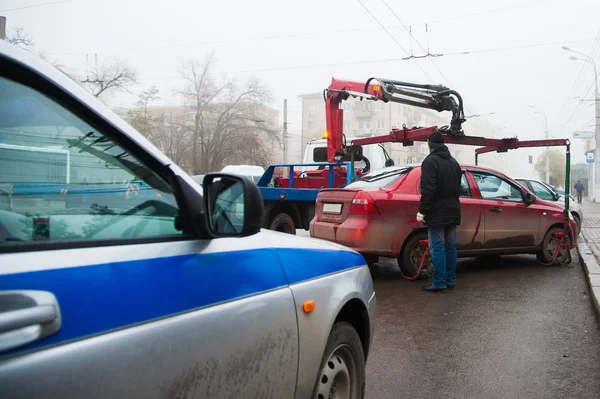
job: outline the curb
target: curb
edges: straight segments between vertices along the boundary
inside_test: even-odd
[[[598,317],[600,318],[600,266],[597,262],[592,252],[586,243],[578,240],[579,241],[577,245],[578,249],[578,255],[586,273],[587,280],[590,288],[590,295]]]

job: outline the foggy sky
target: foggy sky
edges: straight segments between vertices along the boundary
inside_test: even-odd
[[[578,96],[593,99],[593,74],[588,63],[569,60],[570,54],[560,48],[563,44],[589,55],[596,44],[595,58],[600,65],[600,43],[594,41],[600,31],[600,0],[515,0],[496,2],[467,0],[447,1],[387,1],[403,23],[411,28],[418,42],[432,53],[447,55],[429,59],[401,61],[412,50],[417,55],[424,53],[381,0],[360,0],[394,37],[395,42],[356,0],[252,1],[223,1],[75,0],[44,6],[7,11],[14,8],[45,3],[53,0],[0,0],[0,14],[7,17],[8,28],[22,27],[34,39],[37,49],[44,51],[50,59],[82,72],[93,62],[95,53],[101,61],[117,57],[126,58],[140,73],[140,84],[133,88],[135,94],[152,85],[160,87],[163,104],[178,104],[172,92],[183,83],[177,77],[177,65],[186,58],[203,58],[213,50],[218,62],[215,72],[243,81],[251,77],[258,77],[267,83],[274,96],[272,107],[282,110],[283,98],[288,98],[291,145],[300,148],[300,94],[323,91],[332,77],[362,81],[374,76],[421,83],[441,83],[459,91],[465,100],[467,114],[496,114],[479,117],[477,122],[491,130],[503,128],[501,135],[530,139],[544,137],[544,119],[528,106],[535,105],[546,113],[551,137],[570,137],[574,130],[593,130],[594,108],[589,101],[580,106]],[[521,150],[503,155],[513,164],[525,162],[528,154],[538,155],[541,150]],[[132,107],[136,96],[119,95],[108,100],[112,106]],[[575,140],[573,151],[574,162],[583,162],[583,143]],[[469,133],[469,121],[463,127]],[[465,56],[456,53],[471,51]]]

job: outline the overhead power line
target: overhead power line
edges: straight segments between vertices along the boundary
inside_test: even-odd
[[[31,5],[18,7],[9,9],[6,9],[0,10],[0,12],[7,12],[20,10],[34,8],[52,5],[74,1],[72,0],[57,0],[59,1],[54,1],[50,2]]]
[[[209,45],[227,44],[245,42],[268,40],[291,38],[328,35],[359,32],[372,31],[379,31],[379,28],[362,28],[360,29],[343,29],[318,32],[309,32],[290,34],[274,35],[250,37],[241,37],[230,39],[217,40],[183,44],[184,43],[169,44],[150,47],[132,48],[119,50],[116,52],[130,53],[134,53],[158,50],[174,49],[179,48],[186,48]],[[90,52],[85,53],[48,53],[48,55],[61,56],[76,56],[89,54]],[[399,26],[394,26],[390,28],[399,28]]]
[[[579,103],[573,111],[569,117],[564,123],[560,130],[560,134],[564,130],[568,123],[572,120],[575,115],[579,113],[582,109],[586,109],[583,106],[584,102],[579,102]],[[592,83],[588,88],[583,97],[584,98],[588,97],[587,96],[594,86],[594,82],[592,82]]]
[[[407,32],[412,37],[423,52],[429,54],[429,51],[424,48],[421,44],[414,36],[411,31],[404,23],[394,11],[387,2],[386,0],[382,0],[383,2],[390,11],[402,26]],[[433,59],[430,59],[430,60],[434,66],[445,80],[447,81],[450,86],[452,86],[452,85],[449,80],[438,66]]]
[[[372,59],[361,61],[338,62],[302,65],[278,67],[231,71],[212,73],[212,75],[220,75],[242,73],[253,73],[270,72],[292,70],[307,69],[325,67],[368,64],[391,62],[404,62],[409,61],[398,58],[386,58],[384,59]],[[445,54],[448,55],[467,55],[482,52],[507,51],[513,49],[520,49],[555,45],[560,44],[578,43],[582,42],[591,41],[595,39],[578,39],[580,40],[547,43],[519,46],[467,51],[457,53]],[[179,75],[167,75],[165,76],[161,76],[145,77],[147,78],[156,79],[179,78]]]
[[[530,6],[549,2],[555,0],[538,0],[540,1],[529,2],[531,3],[519,4],[500,8],[489,10],[487,10],[466,14],[428,22],[431,24],[443,23],[456,20],[461,19],[477,16],[494,13],[505,11],[518,8],[526,7]]]
[[[410,55],[408,52],[399,42],[389,31],[374,15],[361,1],[362,0],[357,0],[357,1],[369,14],[392,39],[406,54],[406,55]],[[423,68],[419,65],[417,61],[413,59],[413,60],[417,66],[430,81],[431,83],[435,83],[435,82]]]
[[[568,104],[571,103],[576,93],[580,86],[584,82],[585,78],[585,74],[590,68],[590,63],[582,63],[582,64],[576,79],[573,85],[570,93],[562,104],[559,113],[560,117],[564,114],[568,107]],[[590,57],[595,58],[597,54],[600,49],[600,30],[590,51]]]

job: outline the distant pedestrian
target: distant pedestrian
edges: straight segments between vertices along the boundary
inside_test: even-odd
[[[579,179],[578,179],[576,184],[574,186],[575,189],[577,194],[577,202],[580,203],[582,202],[582,194],[585,189],[583,185]]]
[[[425,292],[444,292],[448,289],[453,289],[455,285],[457,260],[456,247],[456,229],[461,221],[460,197],[461,179],[462,172],[458,163],[451,155],[448,148],[444,143],[443,135],[439,132],[435,132],[427,138],[430,153],[423,161],[421,167],[421,197],[417,217],[418,221],[426,224],[428,228],[428,241],[431,259],[433,264],[433,272],[432,283],[423,287]]]

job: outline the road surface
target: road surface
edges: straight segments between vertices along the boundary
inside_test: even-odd
[[[491,261],[469,259],[460,261],[456,290],[440,294],[423,293],[419,290],[424,283],[401,280],[395,261],[381,262],[371,269],[377,296],[377,331],[367,367],[367,398],[600,398],[600,327],[589,298],[588,289],[580,266],[577,262],[572,268],[540,267],[532,256],[498,258]]]
[[[537,264],[534,256],[508,256],[489,259],[465,259],[459,261],[456,290],[434,295],[420,291],[424,281],[406,281],[401,278],[395,261],[383,260],[371,269],[377,296],[377,328],[373,346],[367,365],[367,399],[405,398],[600,398],[600,324],[590,301],[588,287],[580,264],[575,260],[571,267],[543,267]],[[307,232],[297,231],[300,236],[309,236]]]

